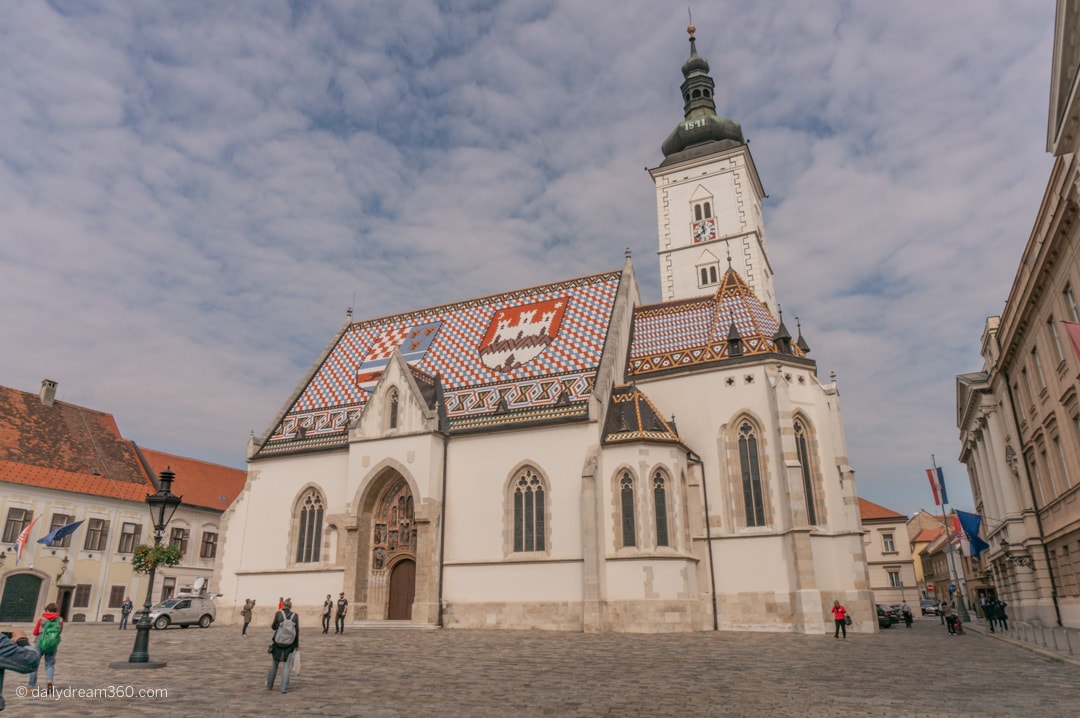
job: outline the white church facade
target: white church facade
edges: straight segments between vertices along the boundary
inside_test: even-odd
[[[793,339],[778,315],[761,211],[763,192],[739,124],[716,115],[708,63],[697,54],[691,30],[691,57],[683,66],[684,118],[663,144],[664,161],[653,170],[659,215],[662,302],[643,306],[630,258],[612,271],[371,320],[347,320],[263,435],[250,442],[248,484],[229,510],[215,576],[221,622],[235,621],[246,597],[268,614],[282,595],[290,596],[307,625],[316,625],[326,594],[350,600],[349,622],[400,621],[444,627],[658,632],[727,629],[821,633],[831,629],[830,605],[839,598],[863,631],[877,631],[852,468],[848,466],[837,386],[820,381],[802,334]]]

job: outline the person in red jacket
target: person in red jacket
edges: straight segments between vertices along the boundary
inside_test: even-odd
[[[56,651],[56,646],[42,645],[46,639],[46,635],[56,631],[55,641],[59,644],[59,635],[62,631],[63,625],[63,619],[58,612],[58,606],[54,603],[49,603],[46,607],[44,612],[35,625],[32,634],[38,637],[38,647],[41,652],[43,661],[45,665],[47,682],[46,689],[47,694],[52,692],[55,669]],[[30,674],[29,685],[33,689],[37,684],[37,669]],[[49,626],[50,622],[55,622],[55,629]]]
[[[835,627],[834,638],[839,638],[842,631],[843,637],[846,641],[846,609],[838,600],[834,600],[833,606],[831,610],[834,618]]]

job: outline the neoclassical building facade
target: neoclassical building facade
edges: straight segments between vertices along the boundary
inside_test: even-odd
[[[853,471],[848,465],[837,385],[821,382],[801,331],[793,338],[778,314],[761,212],[764,193],[739,123],[716,115],[712,78],[691,34],[691,55],[682,68],[683,118],[663,144],[664,161],[650,171],[656,186],[663,302],[642,305],[632,262],[596,274],[369,320],[347,319],[263,434],[250,442],[248,484],[229,510],[214,589],[223,593],[219,619],[235,618],[246,597],[268,607],[284,594],[312,621],[327,595],[347,594],[351,621],[401,621],[454,628],[529,628],[582,631],[693,631],[719,628],[822,633],[834,598],[846,602],[862,631],[877,631]]]
[[[1055,155],[1054,166],[1002,314],[987,318],[982,337],[983,370],[957,376],[957,419],[962,447],[959,459],[966,464],[978,512],[984,515],[984,535],[991,548],[983,554],[983,572],[999,597],[1010,604],[1010,616],[1037,624],[1080,628],[1080,450],[1080,362],[1064,322],[1080,323],[1080,190],[1080,166],[1075,155],[1080,146],[1080,96],[1080,2],[1058,0],[1046,149]]]

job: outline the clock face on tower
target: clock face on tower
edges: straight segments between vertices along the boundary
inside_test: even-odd
[[[692,231],[693,241],[696,243],[706,242],[717,238],[717,233],[714,219],[710,219],[699,220],[692,223]]]

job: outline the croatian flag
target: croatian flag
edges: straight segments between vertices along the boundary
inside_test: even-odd
[[[18,565],[24,547],[28,540],[31,530],[40,517],[37,517],[32,520],[30,524],[23,529],[13,547],[16,554],[16,565]]]
[[[938,467],[931,469],[926,469],[927,476],[928,476],[936,505],[948,504],[948,500],[943,475],[942,469]]]

